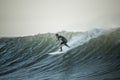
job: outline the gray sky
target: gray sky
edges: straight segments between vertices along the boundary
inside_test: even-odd
[[[89,30],[95,28],[110,28],[119,27],[120,19],[120,0],[0,0],[0,36],[14,36],[27,35],[31,35],[39,33],[54,32],[63,31],[61,30],[68,31],[84,31]]]

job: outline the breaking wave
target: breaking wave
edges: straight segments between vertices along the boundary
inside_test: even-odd
[[[50,55],[47,53],[51,53],[59,50],[59,42],[56,41],[55,34],[52,33],[40,34],[33,36],[20,37],[10,38],[1,38],[0,41],[0,80],[120,80],[120,32],[120,28],[113,30],[102,30],[96,29],[91,31],[85,32],[62,32],[58,33],[66,37],[69,41],[68,44],[73,48],[62,54],[54,55]],[[69,49],[67,47],[63,47],[63,50]]]

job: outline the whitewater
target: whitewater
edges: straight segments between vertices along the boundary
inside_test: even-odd
[[[63,50],[61,53],[60,50],[54,51],[56,52],[48,53],[53,55],[55,54],[58,54],[65,53],[70,50],[85,43],[89,41],[91,39],[99,36],[100,35],[107,33],[108,32],[103,31],[105,30],[100,30],[100,31],[97,29],[93,29],[95,30],[92,30],[88,32],[83,33],[79,33],[71,38],[68,42],[67,44],[69,44],[70,48],[69,48],[65,46],[61,47],[63,48]],[[60,46],[60,43],[59,44]]]
[[[90,31],[82,32],[68,32],[62,31],[64,32],[59,32],[59,34],[65,36],[68,40],[68,44],[71,48],[70,49],[64,46],[63,47],[63,52],[61,53],[56,54],[56,52],[59,52],[59,44],[61,44],[57,41],[54,33],[39,34],[34,36],[16,37],[9,38],[5,37],[0,39],[0,80],[120,80],[120,32],[120,28],[116,28],[118,29],[103,30],[99,29],[95,29]]]

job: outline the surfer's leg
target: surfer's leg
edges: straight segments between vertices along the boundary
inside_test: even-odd
[[[60,45],[60,51],[62,51],[62,49],[63,41]]]
[[[64,43],[64,45],[70,48],[70,45],[69,47],[67,43]]]
[[[62,51],[62,44],[60,47],[60,51]]]

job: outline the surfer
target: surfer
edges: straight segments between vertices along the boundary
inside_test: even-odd
[[[67,44],[67,42],[68,42],[66,38],[58,34],[56,34],[56,36],[59,42],[61,39],[60,47],[60,51],[62,51],[62,45],[64,45],[70,48]]]

